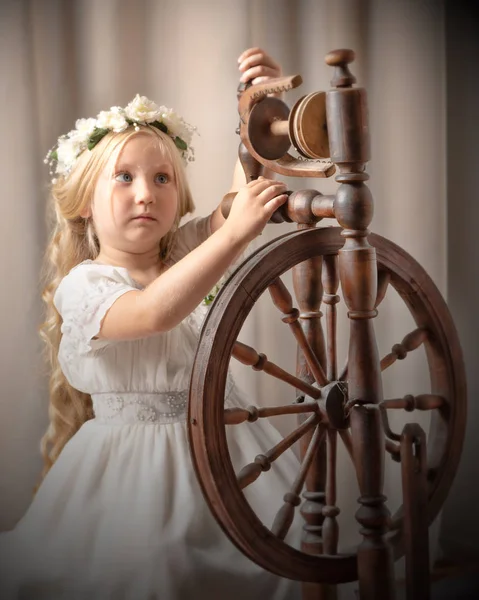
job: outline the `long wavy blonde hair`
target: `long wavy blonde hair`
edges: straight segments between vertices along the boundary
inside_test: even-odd
[[[40,334],[46,345],[46,357],[51,372],[49,386],[49,426],[41,441],[41,447],[44,463],[41,479],[42,481],[68,441],[85,422],[93,417],[91,396],[73,388],[65,378],[58,361],[58,353],[61,337],[62,318],[54,306],[53,299],[60,281],[72,268],[87,259],[95,260],[100,249],[91,220],[81,217],[91,204],[97,180],[113,152],[120,149],[132,137],[141,133],[156,137],[160,148],[170,160],[173,167],[178,193],[178,209],[173,227],[160,241],[159,254],[163,260],[168,258],[180,220],[185,215],[195,209],[184,171],[182,159],[171,138],[156,128],[142,125],[138,133],[131,127],[120,133],[109,132],[91,151],[84,151],[77,161],[71,173],[65,177],[61,177],[52,185],[49,206],[50,217],[52,221],[52,231],[45,255],[43,274],[44,287],[42,297],[45,304],[45,320],[40,327]]]

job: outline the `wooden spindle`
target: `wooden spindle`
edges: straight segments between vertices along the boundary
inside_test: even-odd
[[[269,361],[265,355],[259,353],[251,347],[241,342],[235,342],[232,353],[233,357],[248,366],[250,366],[255,370],[262,371],[299,389],[308,395],[316,399],[320,397],[321,393],[318,389],[306,383],[297,377],[287,372],[277,365]]]
[[[383,371],[396,362],[396,360],[401,360],[405,359],[409,352],[415,350],[428,339],[429,333],[427,329],[421,328],[417,328],[409,333],[403,338],[402,342],[393,346],[390,353],[385,356],[381,361],[381,370]]]
[[[253,462],[243,467],[237,477],[238,484],[242,490],[255,481],[262,472],[270,469],[272,463],[296,442],[306,433],[315,427],[320,418],[314,413],[296,429],[285,437],[285,438],[264,454],[257,455]]]
[[[299,505],[301,501],[300,496],[306,477],[319,445],[324,437],[326,431],[326,427],[320,424],[315,430],[306,453],[301,464],[300,471],[289,492],[284,497],[284,504],[278,512],[274,520],[272,528],[272,532],[281,539],[284,539],[290,528],[294,518],[294,513],[295,507]]]
[[[284,406],[266,407],[262,407],[250,406],[245,409],[238,407],[228,408],[224,410],[224,423],[227,425],[236,425],[248,421],[253,422],[260,418],[268,418],[273,416],[309,413],[312,412],[318,413],[319,408],[317,403],[305,402],[307,403],[293,404]]]
[[[299,310],[293,307],[292,298],[288,290],[280,278],[277,278],[269,287],[269,292],[276,307],[285,315],[281,320],[289,325],[295,337],[299,347],[302,351],[309,368],[318,385],[323,386],[328,383],[327,379],[321,366],[310,345],[298,320],[299,316]]]
[[[402,398],[388,399],[381,402],[381,406],[387,409],[403,409],[407,411],[419,410],[424,411],[437,409],[442,407],[447,403],[443,396],[432,394],[423,394],[415,396],[408,394]]]
[[[327,377],[330,382],[336,380],[337,374],[337,334],[336,330],[337,320],[337,316],[336,305],[340,299],[337,292],[339,286],[338,261],[337,255],[327,255],[323,257],[322,281],[324,292],[322,301],[326,306],[327,344]]]

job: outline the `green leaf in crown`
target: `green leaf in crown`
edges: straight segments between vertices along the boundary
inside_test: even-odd
[[[99,142],[110,130],[105,128],[95,128],[89,139],[88,144],[88,149],[91,150],[96,146]]]
[[[180,137],[176,136],[174,139],[175,144],[177,148],[183,151],[187,150],[187,145]]]
[[[168,134],[168,130],[167,126],[163,123],[159,121],[156,120],[152,122],[149,124],[159,129],[163,132],[167,134]]]

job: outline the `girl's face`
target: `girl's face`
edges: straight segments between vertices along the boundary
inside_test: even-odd
[[[138,254],[150,252],[158,252],[160,239],[173,227],[178,208],[178,195],[173,166],[159,145],[157,138],[143,133],[131,137],[118,151],[113,153],[100,175],[95,190],[91,210],[91,214],[102,252],[113,250]]]

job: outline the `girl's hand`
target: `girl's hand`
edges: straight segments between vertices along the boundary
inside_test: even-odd
[[[253,84],[264,82],[272,78],[281,77],[282,73],[281,67],[273,58],[260,48],[256,47],[245,50],[238,59],[239,69],[241,73],[240,82],[245,83],[250,82]]]
[[[234,200],[228,217],[223,227],[229,227],[231,235],[245,243],[248,243],[261,233],[274,212],[287,200],[286,183],[260,177],[240,188]]]

